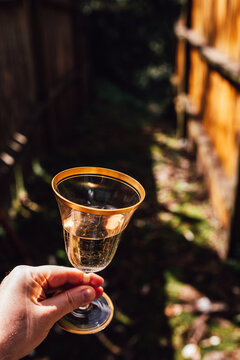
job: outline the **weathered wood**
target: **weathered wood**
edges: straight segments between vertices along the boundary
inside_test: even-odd
[[[70,118],[80,109],[79,104],[87,104],[87,98],[86,93],[88,80],[87,76],[85,46],[84,42],[83,27],[79,26],[80,18],[80,5],[71,0],[56,1],[52,0],[19,0],[0,2],[0,49],[1,54],[0,65],[0,152],[8,154],[8,144],[15,132],[23,132],[26,136],[26,131],[37,121],[45,122],[48,127],[47,133],[51,137],[60,126],[61,119]],[[12,6],[1,6],[6,3]],[[62,11],[57,11],[58,6]]]
[[[187,41],[193,46],[197,48],[200,48],[206,45],[206,40],[200,35],[193,30],[188,28],[180,21],[178,21],[175,27],[175,32],[176,36],[180,39],[183,39]]]
[[[30,40],[30,32],[28,26],[28,5],[26,1],[19,1],[16,6],[6,7],[0,7],[0,50],[1,54],[0,59],[0,123],[0,151],[4,151],[10,138],[15,131],[20,131],[24,125],[26,117],[36,102],[36,97],[34,73]]]
[[[88,64],[86,52],[84,30],[81,21],[81,12],[79,3],[72,0],[17,0],[0,1],[0,140],[0,179],[4,184],[13,181],[12,170],[15,164],[21,162],[22,165],[27,163],[31,164],[31,156],[36,156],[47,151],[58,138],[67,118],[69,123],[84,107],[79,105],[88,103]],[[30,145],[17,147],[13,138],[15,133],[21,133],[26,136]],[[5,202],[1,198],[1,203]],[[44,134],[43,138],[39,135]]]
[[[230,240],[229,245],[228,252],[228,256],[232,258],[238,258],[239,260],[240,254],[240,244],[239,240],[240,236],[240,223],[239,219],[240,209],[240,157],[238,154],[238,164],[236,174],[236,186],[234,190],[234,197],[232,210],[230,226],[229,227],[229,233],[228,235]],[[240,147],[239,149],[239,155],[240,153]]]
[[[198,169],[198,171],[204,174],[206,181],[207,181],[211,199],[218,216],[226,230],[228,229],[233,205],[234,188],[236,183],[236,178],[229,179],[225,174],[220,160],[216,153],[210,140],[200,121],[190,119],[188,122],[188,133],[189,141],[196,150],[196,158]]]
[[[240,2],[236,0],[223,1],[219,0],[191,0],[191,21],[187,23],[182,14],[175,28],[178,46],[176,58],[177,62],[175,80],[178,79],[177,90],[177,109],[183,117],[185,113],[188,124],[189,143],[195,144],[199,170],[203,172],[207,182],[213,206],[225,230],[226,238],[225,250],[227,255],[228,245],[231,256],[238,251],[238,257],[240,257],[239,228],[240,209],[239,164],[239,153],[240,149],[239,142],[240,124],[239,120],[240,106]],[[181,86],[183,75],[188,83],[187,91]],[[186,66],[186,59],[190,59],[189,64],[189,73],[181,67]],[[193,121],[193,115],[198,121]]]
[[[177,136],[185,138],[187,132],[186,125],[187,121],[186,116],[184,101],[184,94],[188,92],[189,85],[188,81],[190,64],[189,47],[189,43],[184,40],[178,42],[177,59],[177,75],[175,78],[175,85],[177,89],[177,94],[181,96],[176,96],[176,103],[175,103],[177,118]],[[180,16],[179,23],[187,25],[185,26],[190,26],[191,18],[191,9],[192,1],[190,0],[184,3]]]
[[[175,28],[175,32],[178,38],[186,40],[191,46],[197,48],[199,52],[203,59],[207,62],[209,66],[213,67],[217,71],[218,71],[225,77],[230,81],[234,83],[235,85],[240,86],[240,62],[234,61],[227,55],[215,48],[207,45],[207,40],[193,30],[186,27],[182,24],[178,23]]]

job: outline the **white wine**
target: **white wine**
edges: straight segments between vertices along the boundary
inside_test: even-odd
[[[123,227],[125,226],[124,217],[122,214],[115,214],[111,216],[102,216],[90,214],[72,210],[70,216],[66,218],[63,225],[63,229],[66,251],[71,264],[75,267],[85,272],[98,272],[105,268],[111,261],[117,249]]]
[[[70,230],[70,232],[64,229],[64,237],[67,254],[70,261],[73,266],[85,272],[97,272],[103,270],[111,261],[117,249],[121,234],[122,233],[117,234],[113,236],[100,238],[90,238],[74,235]]]

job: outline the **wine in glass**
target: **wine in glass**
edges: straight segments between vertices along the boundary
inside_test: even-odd
[[[144,189],[140,183],[133,178],[123,173],[113,170],[96,167],[78,167],[65,170],[56,175],[52,181],[52,187],[56,197],[61,216],[66,251],[70,262],[75,267],[87,273],[101,271],[110,263],[117,249],[122,232],[126,227],[132,215],[144,199],[145,195]],[[95,333],[104,329],[111,321],[113,314],[113,305],[111,300],[105,292],[101,298],[95,300],[86,307],[76,309],[59,320],[58,325],[65,330],[71,332],[81,334],[86,334]]]

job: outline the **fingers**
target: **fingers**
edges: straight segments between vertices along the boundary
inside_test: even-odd
[[[48,312],[48,314],[51,314],[51,318],[54,322],[66,314],[70,312],[79,307],[88,305],[91,302],[96,298],[102,296],[103,290],[101,287],[94,289],[93,287],[85,285],[81,285],[65,291],[57,295],[45,300],[41,302],[41,306],[44,306],[44,311]]]
[[[42,282],[42,286],[46,292],[59,289],[60,288],[67,288],[67,290],[61,292],[47,299],[37,302],[41,309],[51,322],[52,324],[68,313],[79,307],[87,305],[95,299],[101,297],[103,293],[103,289],[101,286],[104,282],[103,278],[95,274],[86,274],[76,269],[57,266],[43,266],[35,268],[38,279]]]
[[[99,288],[95,288],[96,296],[96,298],[100,298],[103,294],[103,290],[104,291],[102,287],[97,287]]]
[[[102,285],[104,281],[103,278],[98,275],[94,274],[86,274],[79,270],[78,269],[59,266],[45,265],[47,266],[42,266],[33,268],[35,273],[35,280],[38,281],[45,291],[49,291],[58,289],[64,287],[72,287],[80,285],[89,285],[95,288],[97,288]]]
[[[8,304],[11,302],[14,304],[13,308],[16,308],[16,304],[22,304],[21,313],[32,311],[31,315],[39,320],[49,330],[56,321],[64,315],[81,306],[85,306],[95,299],[102,296],[103,290],[102,286],[104,279],[96,274],[85,274],[77,269],[58,266],[47,265],[38,267],[24,266],[18,266],[7,276],[1,285],[1,299]],[[61,292],[49,298],[46,298],[46,293],[56,293],[59,288]],[[19,298],[24,300],[19,303]]]

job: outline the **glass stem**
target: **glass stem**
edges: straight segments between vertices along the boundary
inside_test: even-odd
[[[80,306],[78,309],[83,312],[85,312],[91,310],[91,303],[88,304],[84,306]],[[86,274],[91,273],[89,271],[85,271]]]
[[[85,311],[89,310],[90,304],[85,305],[87,306],[83,306],[79,307],[80,310]]]

